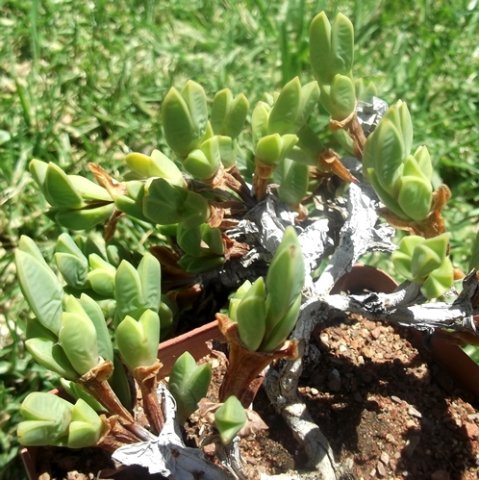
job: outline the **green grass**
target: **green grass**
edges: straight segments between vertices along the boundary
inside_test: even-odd
[[[456,261],[465,262],[479,212],[478,163],[479,50],[476,43],[479,29],[479,6],[473,1],[434,2],[429,0],[400,2],[380,1],[344,2],[295,0],[275,2],[263,0],[222,1],[180,0],[166,2],[130,0],[85,2],[42,0],[6,0],[0,3],[0,154],[0,285],[2,300],[0,310],[3,344],[0,356],[0,409],[1,413],[0,468],[5,478],[21,478],[12,461],[16,453],[14,432],[18,403],[28,388],[48,388],[52,379],[33,367],[21,343],[27,313],[17,287],[11,263],[13,250],[21,233],[35,238],[46,250],[59,231],[43,214],[46,207],[26,170],[31,158],[57,162],[70,173],[85,172],[87,162],[98,162],[111,171],[121,171],[121,158],[128,149],[147,151],[164,144],[157,117],[162,98],[171,84],[180,85],[189,77],[203,84],[210,96],[226,85],[236,93],[244,91],[252,103],[298,74],[308,80],[313,78],[308,68],[308,25],[314,14],[325,8],[330,15],[339,10],[349,15],[355,25],[358,49],[355,74],[376,79],[379,95],[391,103],[400,97],[408,102],[414,118],[416,142],[427,142],[441,177],[451,186],[455,197],[447,217],[452,233]]]

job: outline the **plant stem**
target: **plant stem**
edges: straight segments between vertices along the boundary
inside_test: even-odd
[[[158,400],[157,389],[157,375],[162,366],[161,362],[158,359],[153,365],[145,367],[139,367],[134,370],[133,374],[141,390],[143,407],[146,416],[154,433],[159,434],[163,428],[165,420],[164,419],[163,409]]]
[[[99,401],[111,414],[118,415],[120,419],[127,424],[135,422],[134,421],[132,414],[123,406],[113,390],[107,380],[110,377],[113,370],[113,364],[109,360],[101,363],[82,376],[79,381],[95,399]]]
[[[261,375],[264,369],[276,359],[293,359],[297,357],[297,348],[295,342],[286,341],[280,349],[270,353],[251,351],[243,347],[240,340],[236,323],[231,321],[227,315],[221,314],[216,315],[220,330],[227,340],[229,349],[229,360],[228,367],[219,391],[219,400],[222,402],[232,395],[236,396],[245,408],[250,405],[263,381],[264,376]]]

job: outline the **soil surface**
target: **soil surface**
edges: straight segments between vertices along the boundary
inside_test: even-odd
[[[331,443],[337,462],[348,467],[350,474],[347,479],[470,480],[479,478],[479,401],[458,387],[449,376],[431,361],[427,352],[427,342],[419,343],[420,354],[409,331],[365,320],[332,318],[331,324],[316,331],[311,345],[320,360],[314,365],[306,365],[300,388],[300,394],[306,403],[311,414]],[[242,438],[240,446],[248,479],[258,479],[260,472],[281,473],[302,468],[306,458],[279,417],[274,412],[264,393],[260,391],[254,406],[271,429],[261,430]],[[106,468],[101,476],[96,476],[91,451],[87,457],[91,467],[85,470],[85,460],[70,451],[71,469],[62,458],[63,465],[52,474],[44,473],[42,480],[57,478],[79,479],[96,478],[144,478],[144,472],[137,471],[134,476],[112,475],[111,464],[103,464],[100,468]],[[201,442],[207,455],[213,455],[217,449],[214,441],[214,433],[205,420],[195,415],[187,428],[190,444]],[[220,353],[207,359],[216,367],[209,398],[214,402],[225,361]],[[61,456],[57,450],[42,449],[40,457],[44,467],[52,466]]]
[[[328,438],[338,461],[343,464],[349,464],[355,479],[382,478],[386,479],[443,480],[475,480],[479,478],[479,426],[478,399],[460,389],[444,371],[432,362],[428,354],[426,340],[417,340],[411,331],[365,320],[350,319],[315,332],[314,342],[321,355],[319,365],[306,370],[300,391],[314,419]],[[419,344],[421,355],[414,345]]]

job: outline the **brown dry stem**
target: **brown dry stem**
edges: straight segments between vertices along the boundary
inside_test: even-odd
[[[227,370],[219,392],[219,400],[223,403],[230,395],[235,395],[246,409],[250,405],[263,381],[264,376],[262,374],[263,370],[274,361],[280,359],[287,359],[292,360],[298,357],[297,344],[295,341],[286,341],[280,349],[270,353],[251,351],[247,349],[243,346],[239,337],[237,323],[231,321],[227,315],[217,313],[216,316],[220,330],[225,337],[229,347],[229,358]]]
[[[117,415],[122,423],[128,424],[134,422],[132,414],[124,407],[111,387],[107,380],[111,376],[113,369],[113,365],[111,361],[104,361],[80,377],[79,381],[91,395],[105,407],[110,414]]]
[[[142,367],[138,367],[133,371],[133,375],[139,386],[141,391],[143,408],[149,423],[152,431],[158,435],[161,431],[165,422],[163,409],[159,402],[157,392],[157,387],[158,383],[157,378],[158,373],[162,367],[162,363],[157,359],[153,365]]]

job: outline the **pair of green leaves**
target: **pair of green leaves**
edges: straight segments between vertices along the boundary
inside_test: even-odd
[[[20,412],[25,421],[20,422],[17,429],[17,435],[21,444],[27,446],[39,446],[44,445],[65,446],[71,448],[82,448],[96,445],[102,434],[103,427],[101,419],[95,411],[83,400],[79,399],[74,405],[67,401],[51,393],[33,392],[28,395],[22,403]]]
[[[67,175],[60,167],[53,163],[48,163],[33,159],[29,166],[30,172],[47,200],[52,206],[51,214],[60,225],[73,230],[85,230],[93,228],[97,224],[104,223],[112,214],[114,210],[113,201],[107,190],[84,177],[76,175]]]
[[[222,165],[229,167],[235,163],[236,144],[235,140],[242,130],[247,114],[249,105],[245,95],[234,96],[228,88],[217,93],[213,101],[211,124],[208,120],[207,98],[204,89],[198,84],[189,80],[181,91],[173,87],[169,90],[162,104],[162,120],[166,140],[171,149],[179,156],[185,169],[193,178],[203,181],[207,181],[213,178]]]
[[[399,248],[391,255],[395,270],[409,280],[421,285],[421,291],[425,297],[429,299],[439,297],[453,285],[454,275],[452,263],[447,255],[449,240],[448,233],[427,239],[419,236],[413,235],[405,237],[400,241]]]
[[[310,27],[310,61],[315,76],[319,84],[321,92],[320,101],[334,120],[341,121],[350,116],[355,111],[356,101],[355,85],[352,76],[352,69],[354,58],[354,27],[347,17],[339,13],[331,24],[325,12],[321,12],[313,20]]]
[[[261,276],[252,284],[246,281],[230,299],[229,317],[238,323],[238,329],[241,340],[245,347],[253,351],[271,352],[280,347],[291,332],[295,325],[297,320],[301,303],[301,293],[304,283],[304,262],[299,242],[293,227],[288,227],[285,231],[281,242],[273,258],[265,280]]]
[[[431,180],[433,171],[429,152],[425,146],[421,146],[412,154],[413,127],[411,117],[406,104],[399,100],[394,106],[390,107],[373,133],[368,137],[363,154],[363,161],[367,176],[378,195],[389,210],[401,219],[408,221],[421,221],[427,217],[431,208],[433,192]]]

